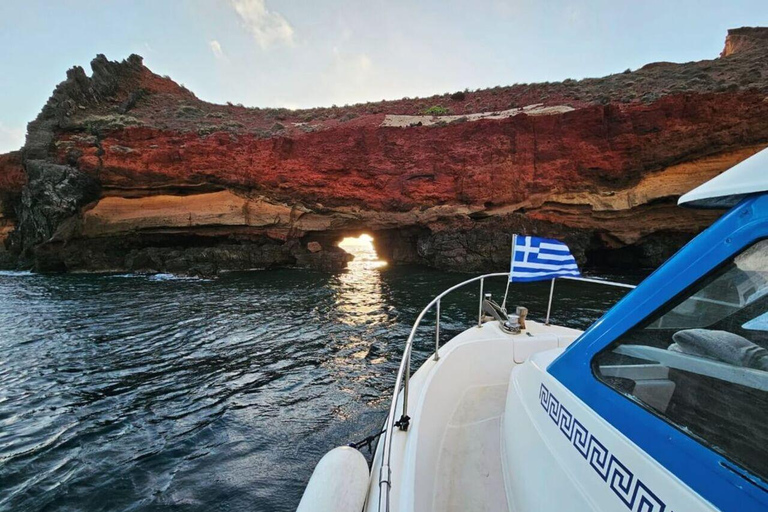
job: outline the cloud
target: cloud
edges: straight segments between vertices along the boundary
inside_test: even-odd
[[[334,72],[347,77],[347,79],[352,78],[358,82],[366,80],[369,76],[373,68],[373,64],[369,56],[365,53],[351,54],[346,54],[335,47],[333,48],[334,62]]]
[[[294,29],[290,24],[280,13],[269,10],[266,5],[265,0],[229,0],[232,6],[254,38],[263,49],[277,43],[293,44]]]
[[[332,59],[320,77],[320,82],[313,85],[314,91],[325,89],[328,95],[329,101],[336,102],[341,104],[352,103],[376,97],[382,93],[378,87],[379,81],[377,75],[377,69],[369,55],[363,52],[348,52],[338,47],[332,47]]]
[[[25,129],[21,127],[8,127],[1,123],[0,124],[0,154],[20,149],[23,146],[25,137]]]
[[[216,40],[211,40],[210,42],[209,40],[209,45],[214,55],[217,59],[223,59],[225,56],[220,43]]]

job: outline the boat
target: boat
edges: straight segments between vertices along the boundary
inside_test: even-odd
[[[510,313],[482,293],[487,280],[508,277],[508,272],[478,276],[438,294],[418,316],[404,348],[390,408],[369,469],[366,458],[353,447],[336,447],[317,464],[299,505],[300,512],[404,512],[461,511],[560,512],[595,511],[670,512],[723,511],[756,512],[768,509],[768,224],[768,149],[761,151],[678,199],[681,207],[730,209],[584,331],[549,324],[530,320],[523,304]],[[445,296],[468,285],[479,286],[477,323],[440,346],[440,306]],[[416,331],[429,310],[436,313],[435,353],[411,375],[411,352]],[[616,284],[582,277],[583,286],[611,286]]]

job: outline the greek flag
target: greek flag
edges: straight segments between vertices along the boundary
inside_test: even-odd
[[[563,276],[581,276],[577,264],[567,245],[557,240],[528,236],[523,236],[513,235],[512,258],[510,273],[510,282],[529,282],[550,279]]]

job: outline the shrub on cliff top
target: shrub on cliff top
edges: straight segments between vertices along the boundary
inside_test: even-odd
[[[269,109],[265,109],[265,118],[272,119],[280,121],[284,121],[290,113],[289,109],[283,108],[271,108]]]
[[[421,111],[422,114],[434,116],[445,115],[450,113],[450,109],[439,105],[436,105],[425,109]]]
[[[305,113],[298,117],[303,122],[309,122],[314,120],[319,116],[314,111],[310,110],[310,111]]]
[[[228,120],[223,123],[224,127],[230,130],[243,128],[245,126],[241,123],[233,120]]]
[[[177,118],[195,118],[203,116],[203,111],[196,107],[189,105],[182,105],[177,108],[175,114]]]
[[[222,127],[221,126],[213,125],[208,125],[206,126],[202,126],[198,128],[197,132],[199,136],[205,136],[218,131],[222,131]]]
[[[143,123],[139,120],[131,115],[92,115],[87,117],[82,120],[82,127],[89,133],[93,135],[98,135],[106,131],[120,130],[130,126],[137,126]]]

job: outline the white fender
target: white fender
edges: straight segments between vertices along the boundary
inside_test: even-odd
[[[351,447],[345,446],[335,448],[324,455],[318,463],[311,476],[296,512],[362,512],[369,485],[369,471],[366,459],[359,451]]]

